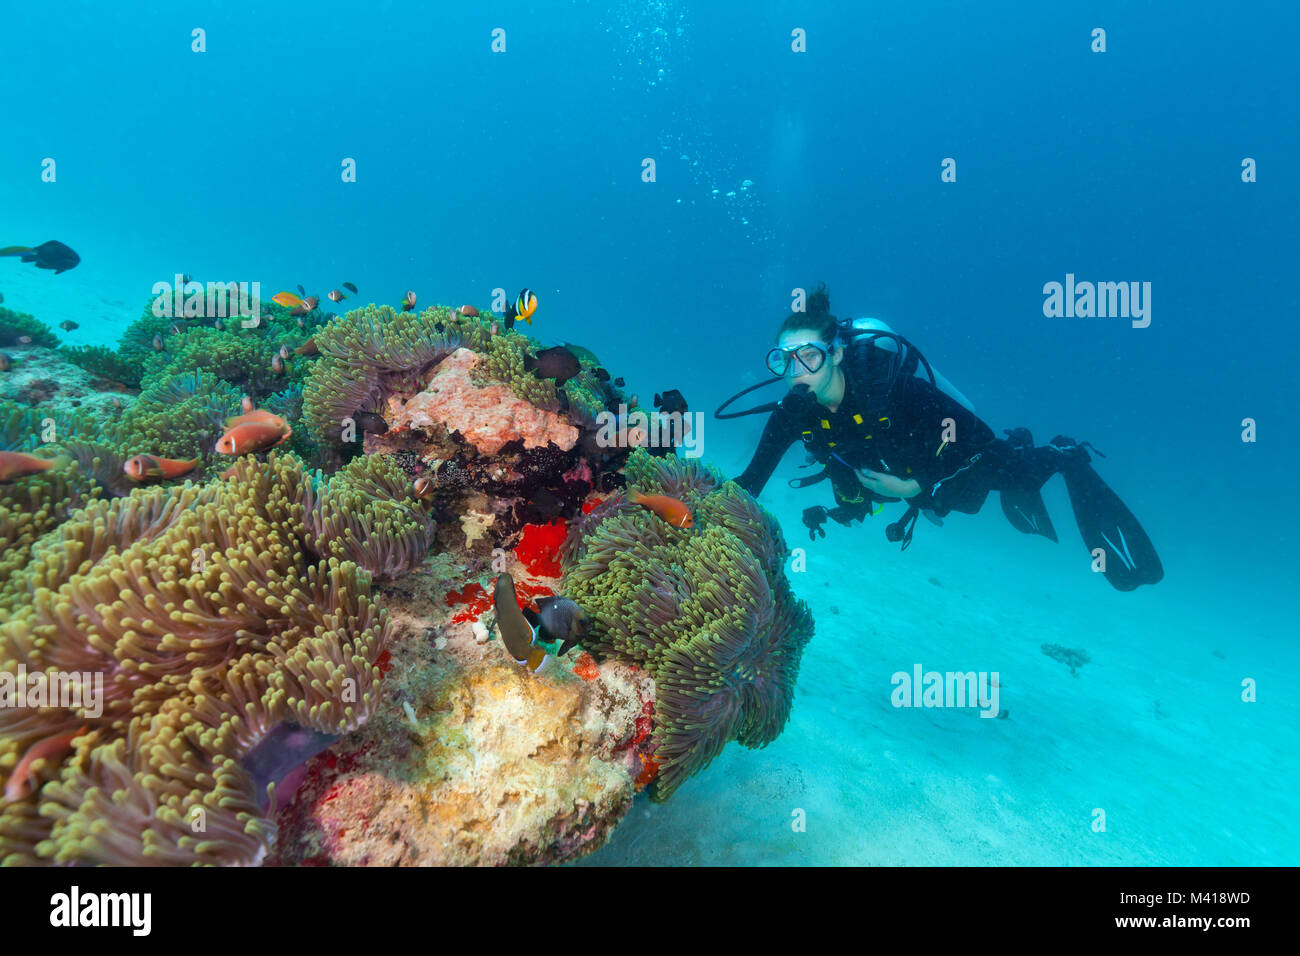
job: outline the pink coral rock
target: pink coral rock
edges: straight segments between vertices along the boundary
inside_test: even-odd
[[[560,415],[540,409],[518,397],[505,385],[495,384],[484,387],[474,386],[469,374],[478,358],[469,348],[456,350],[440,364],[425,390],[401,404],[395,399],[390,399],[389,429],[393,434],[412,429],[427,431],[430,424],[441,424],[448,432],[456,431],[485,455],[495,455],[509,442],[522,438],[525,449],[541,448],[552,442],[563,451],[571,450],[579,437],[579,431]]]

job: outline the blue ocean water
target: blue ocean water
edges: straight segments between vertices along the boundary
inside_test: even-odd
[[[826,488],[786,489],[801,457],[793,451],[761,497],[808,559],[792,579],[817,616],[786,735],[760,753],[733,747],[662,807],[644,801],[592,862],[1297,864],[1300,860],[1296,599],[1300,273],[1300,128],[1294,107],[1300,10],[1282,1],[1242,12],[1220,4],[701,4],[625,2],[473,5],[286,3],[265,11],[224,4],[72,4],[56,21],[43,6],[11,6],[0,18],[0,72],[10,93],[0,117],[0,246],[62,239],[82,254],[80,267],[57,277],[0,259],[4,304],[47,321],[79,320],[72,344],[113,344],[157,283],[179,272],[280,288],[360,285],[363,300],[395,301],[410,287],[426,302],[488,302],[495,288],[537,290],[536,335],[588,345],[641,396],[677,387],[699,411],[768,376],[761,362],[795,290],[826,281],[837,315],[877,315],[916,342],[992,426],[1087,438],[1107,453],[1097,468],[1151,532],[1167,571],[1160,585],[1121,595],[1090,573],[1059,481],[1047,486],[1060,544],[1016,534],[995,507],[922,529],[906,554],[884,540],[881,518],[808,543],[798,516],[809,504],[831,504]],[[890,706],[890,674],[914,666],[1000,672],[1007,720]],[[1150,326],[1115,318],[1045,318],[1043,285],[1077,280],[1151,282]],[[763,422],[706,422],[705,457],[733,476],[745,466]],[[1089,650],[1077,677],[1039,652],[1044,642]],[[1243,419],[1257,422],[1257,442],[1242,441]],[[357,182],[341,180],[344,159],[356,160]],[[57,181],[42,182],[44,159],[56,161]],[[205,30],[206,52],[192,51],[194,28]]]

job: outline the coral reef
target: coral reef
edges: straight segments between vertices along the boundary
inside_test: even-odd
[[[596,624],[583,645],[598,656],[613,655],[641,664],[653,675],[657,689],[654,757],[659,767],[651,798],[661,802],[717,755],[730,739],[749,747],[763,747],[779,735],[788,716],[803,647],[813,634],[808,606],[794,598],[782,568],[787,546],[774,519],[747,493],[697,461],[652,457],[638,449],[627,461],[629,488],[681,499],[694,513],[694,530],[678,529],[618,495],[576,522],[565,545],[563,591],[586,609]]]
[[[621,487],[629,446],[599,438],[596,417],[624,399],[587,350],[544,349],[521,330],[501,331],[493,318],[441,307],[403,313],[372,305],[337,316],[264,306],[259,324],[154,316],[151,301],[114,350],[15,343],[45,329],[30,316],[6,317],[15,363],[0,387],[0,449],[59,459],[60,467],[0,485],[0,675],[73,676],[78,689],[102,680],[100,705],[39,700],[0,708],[0,864],[517,863],[567,860],[598,847],[646,785],[662,800],[731,739],[759,747],[781,732],[810,619],[781,576],[784,543],[765,511],[700,465],[635,457],[627,473],[640,490],[683,496],[698,515],[691,537],[616,496],[597,508],[590,495]],[[536,675],[518,667],[493,636],[490,563],[496,571],[505,547],[521,604],[557,593],[563,547],[575,596],[598,623],[585,651],[550,660]],[[290,423],[294,436],[278,450],[230,459],[213,447],[244,396]],[[200,461],[197,470],[168,484],[136,485],[122,467],[136,454]],[[619,557],[621,535],[641,542]]]
[[[507,443],[521,441],[524,449],[543,448],[552,443],[562,451],[572,450],[579,436],[578,430],[557,413],[547,411],[533,402],[517,396],[509,387],[499,384],[475,385],[469,375],[478,363],[478,357],[469,349],[459,348],[439,364],[424,390],[408,400],[390,399],[386,417],[394,435],[413,428],[425,430],[436,423],[448,432],[456,432],[483,456],[496,456]]]
[[[346,440],[345,421],[360,411],[375,411],[382,393],[417,388],[419,377],[461,344],[464,336],[453,324],[451,313],[445,309],[426,309],[420,313],[397,313],[389,306],[370,306],[352,311],[330,323],[314,337],[321,357],[309,374],[303,388],[304,421],[318,443],[342,444]],[[480,329],[479,339],[486,337]]]
[[[23,344],[28,344],[39,347],[56,348],[59,344],[58,338],[49,327],[29,314],[14,311],[0,306],[0,348]],[[23,338],[30,338],[30,343],[19,342]]]
[[[129,389],[136,388],[140,385],[143,374],[143,366],[125,361],[115,350],[102,346],[63,347],[60,352],[67,361],[90,374],[97,383]]]
[[[228,467],[229,460],[216,454],[214,445],[223,432],[225,419],[239,414],[241,392],[208,372],[193,371],[188,373],[153,379],[132,407],[123,414],[117,430],[125,457],[140,453],[148,453],[167,458],[180,459],[200,458],[200,468],[196,478],[206,469]]]
[[[104,864],[257,863],[273,841],[275,828],[263,809],[275,781],[244,766],[263,739],[295,741],[280,725],[306,729],[313,739],[347,734],[363,724],[377,703],[378,661],[387,639],[387,621],[372,599],[370,579],[356,564],[315,554],[305,542],[302,525],[308,478],[294,459],[273,454],[265,464],[243,458],[230,479],[201,486],[139,489],[127,498],[92,502],[34,545],[28,565],[12,574],[24,587],[0,627],[0,671],[68,674],[101,675],[103,690],[100,707],[0,707],[0,771],[9,776],[29,748],[79,727],[88,728],[61,761],[37,761],[31,793],[0,808],[0,863],[99,863]],[[289,767],[302,752],[278,756],[270,764]]]
[[[11,400],[22,404],[80,412],[106,422],[113,422],[133,400],[129,394],[118,390],[117,383],[107,381],[70,364],[65,350],[57,350],[33,345],[6,348],[14,364],[7,372],[0,372],[0,398]]]
[[[490,865],[558,863],[598,848],[630,808],[646,758],[654,685],[643,670],[612,660],[599,668],[575,652],[530,674],[509,659],[492,629],[491,601],[478,581],[465,583],[459,559],[440,554],[425,574],[410,575],[383,591],[394,631],[383,700],[363,730],[312,761],[292,801],[276,818],[281,837],[272,863],[291,865]],[[539,597],[552,589],[518,565],[511,565],[522,591]]]

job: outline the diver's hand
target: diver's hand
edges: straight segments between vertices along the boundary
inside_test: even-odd
[[[873,471],[865,468],[857,470],[857,475],[862,485],[881,497],[912,498],[921,492],[921,485],[914,479],[902,479],[894,475]]]
[[[780,407],[787,412],[799,416],[805,414],[818,403],[810,387],[806,384],[795,385],[791,390],[780,402]]]
[[[818,535],[824,538],[826,534],[822,526],[827,519],[828,511],[824,506],[814,506],[804,510],[802,518],[804,524],[809,530],[810,540],[815,540]]]

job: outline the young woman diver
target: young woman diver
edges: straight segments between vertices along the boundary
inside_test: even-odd
[[[751,463],[735,481],[757,497],[791,444],[799,440],[824,470],[816,476],[791,480],[792,487],[803,487],[829,478],[836,507],[810,506],[802,515],[811,539],[821,535],[827,516],[845,525],[880,512],[884,502],[907,501],[904,517],[886,527],[887,538],[910,545],[919,513],[940,525],[948,512],[978,513],[990,491],[999,490],[1004,515],[1019,531],[1058,540],[1039,489],[1055,473],[1063,474],[1079,528],[1096,568],[1121,592],[1161,581],[1164,572],[1154,547],[1138,521],[1090,465],[1089,445],[1059,435],[1048,445],[1035,448],[1028,429],[1009,429],[1001,439],[975,414],[971,403],[932,367],[914,346],[877,319],[838,321],[830,312],[829,297],[823,286],[809,295],[807,312],[790,314],[780,328],[777,346],[767,354],[767,367],[777,378],[746,389],[722,404],[714,415],[721,419],[771,412]],[[723,413],[726,408],[746,393],[781,380],[791,389],[784,399],[741,412]]]

